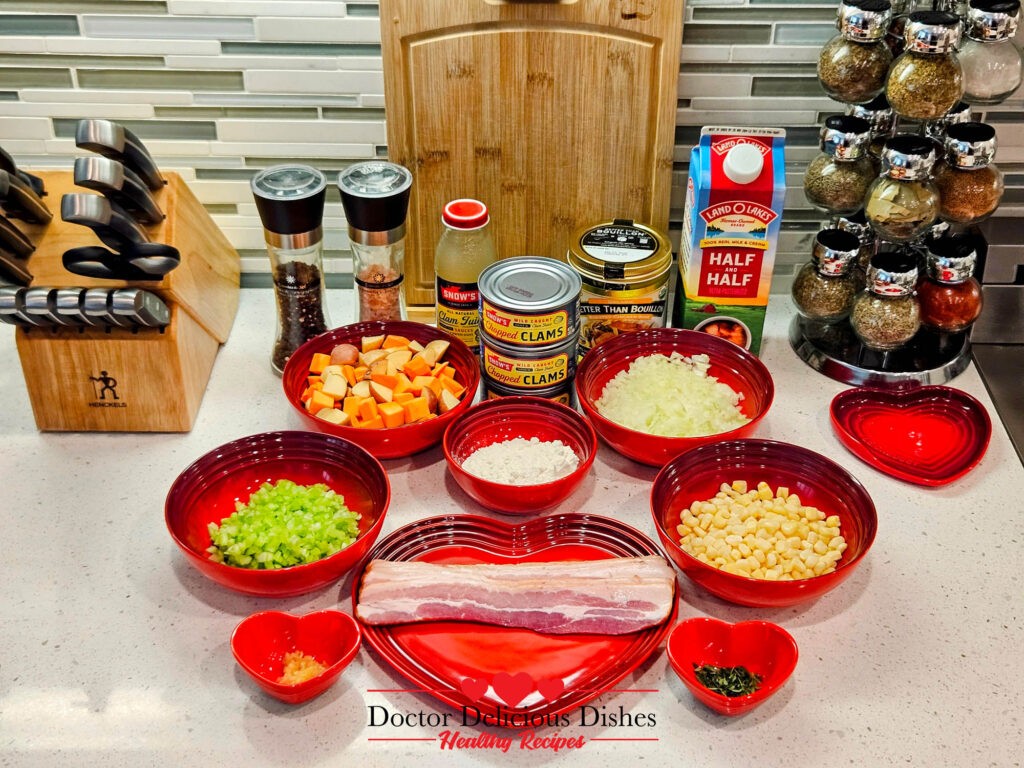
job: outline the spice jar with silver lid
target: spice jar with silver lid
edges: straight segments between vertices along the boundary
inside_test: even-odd
[[[961,33],[960,19],[954,14],[942,11],[915,11],[909,15],[905,30],[906,49],[893,63],[888,73],[886,88],[887,98],[898,116],[910,119],[926,121],[938,119],[951,109],[963,96],[963,72],[955,50],[960,41]]]
[[[1013,39],[1017,29],[1021,8],[1019,0],[971,0],[965,19],[965,32],[958,53],[964,75],[964,100],[973,104],[986,105],[999,104],[1014,93],[1022,82],[1022,56]]]
[[[940,197],[939,214],[940,218],[953,224],[967,225],[982,221],[993,213],[1000,203],[1004,190],[1004,180],[1001,172],[992,161],[996,148],[995,128],[985,123],[972,122],[950,126],[946,140],[946,158],[936,166],[934,178]]]
[[[820,132],[820,143],[821,153],[810,162],[804,176],[804,190],[806,198],[811,204],[832,214],[853,213],[863,206],[866,192],[876,176],[866,150],[870,136],[870,126],[866,120],[848,115],[832,115],[827,118]]]
[[[858,238],[859,246],[857,257],[854,267],[860,272],[860,277],[863,278],[869,264],[877,249],[878,240],[874,230],[869,223],[863,209],[852,214],[835,217],[831,223],[832,227],[854,235]]]
[[[860,286],[855,275],[855,269],[860,243],[856,235],[836,228],[820,230],[813,243],[811,260],[800,269],[794,280],[791,291],[792,298],[799,314],[807,319],[826,324],[836,323],[847,317]]]
[[[890,0],[857,0],[840,4],[838,23],[840,33],[825,44],[820,53],[817,68],[818,77],[825,92],[834,99],[848,103],[866,103],[884,90],[888,69],[892,62],[892,53],[883,41],[891,18]]]
[[[901,348],[915,336],[920,328],[920,310],[914,292],[918,277],[917,261],[915,256],[903,251],[885,251],[875,255],[868,269],[867,286],[854,300],[850,315],[850,322],[853,332],[866,348],[882,351],[889,351]]]
[[[882,154],[882,175],[871,184],[865,203],[866,218],[881,238],[897,242],[910,242],[925,234],[938,216],[939,204],[938,191],[930,177],[935,158],[934,145],[929,139],[917,135],[901,134],[887,141]]]
[[[972,326],[981,314],[983,303],[981,286],[974,276],[977,256],[969,235],[955,235],[937,241],[930,245],[926,258],[924,274],[916,287],[922,325],[939,332],[954,333],[965,331]]]
[[[924,133],[936,143],[938,156],[941,157],[944,153],[946,133],[951,125],[972,121],[971,105],[964,101],[958,101],[946,114],[934,121],[929,121],[924,124]]]
[[[881,168],[880,156],[886,140],[894,135],[896,120],[896,115],[883,92],[866,104],[852,104],[847,106],[846,114],[867,120],[870,126],[870,137],[868,147],[868,153],[874,168],[875,176],[879,175]]]

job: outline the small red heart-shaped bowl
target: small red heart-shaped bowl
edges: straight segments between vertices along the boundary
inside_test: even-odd
[[[701,617],[682,621],[670,632],[667,643],[667,655],[672,668],[697,699],[716,712],[730,716],[742,715],[761,704],[781,688],[795,668],[798,658],[798,648],[792,636],[780,626],[767,621],[746,621],[734,624],[711,618]],[[694,664],[727,667],[743,666],[749,671],[762,677],[760,687],[753,693],[741,696],[731,697],[712,691],[699,682],[694,672]]]
[[[341,673],[357,654],[361,641],[361,631],[358,623],[349,615],[337,610],[323,610],[300,616],[273,610],[252,614],[241,621],[232,634],[230,643],[234,657],[239,664],[265,692],[286,703],[295,704],[307,701],[323,693],[337,681]],[[285,654],[298,651],[315,659],[327,669],[320,675],[294,685],[288,685],[277,682],[283,673]]]

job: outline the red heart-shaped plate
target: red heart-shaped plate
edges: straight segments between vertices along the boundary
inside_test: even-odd
[[[877,469],[901,480],[925,486],[945,485],[963,476],[979,463],[987,450],[991,434],[991,421],[985,407],[975,398],[960,390],[943,386],[921,386],[908,388],[885,389],[866,387],[850,389],[836,395],[830,406],[831,420],[837,436],[851,452]]]
[[[255,681],[267,693],[285,702],[295,704],[306,701],[322,693],[335,683],[342,671],[354,658],[360,646],[361,633],[359,624],[349,615],[337,610],[324,610],[298,616],[278,611],[270,610],[253,614],[242,620],[231,635],[231,648],[236,661]],[[321,675],[295,685],[285,685],[278,682],[283,672],[284,654],[298,650],[315,659],[327,668]]]
[[[762,703],[782,687],[795,668],[798,657],[797,645],[791,635],[778,625],[764,621],[748,621],[732,624],[712,618],[692,618],[679,623],[670,633],[667,645],[667,654],[672,668],[697,699],[716,712],[731,716],[745,713]],[[760,687],[753,693],[741,696],[729,697],[707,688],[697,680],[693,664],[726,667],[744,666],[749,672],[762,676]]]
[[[674,600],[671,615],[660,625],[625,635],[572,634],[558,635],[470,622],[435,621],[401,625],[363,626],[363,637],[382,659],[426,693],[476,719],[477,713],[487,725],[519,727],[535,718],[567,712],[605,692],[646,660],[657,648],[673,623],[677,609]],[[532,561],[584,560],[655,555],[663,556],[654,542],[642,533],[618,521],[593,515],[569,514],[534,519],[522,525],[511,525],[484,517],[465,515],[441,516],[420,520],[390,533],[366,559],[421,560],[442,563],[498,563]],[[362,572],[354,578],[353,605],[357,604]]]

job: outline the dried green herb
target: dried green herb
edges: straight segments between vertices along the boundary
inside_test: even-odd
[[[1002,197],[1004,185],[1001,173],[994,166],[990,165],[974,169],[958,169],[942,164],[936,171],[935,182],[940,194],[939,216],[946,221],[959,224],[968,224],[980,221],[996,210]]]
[[[824,209],[834,214],[847,214],[856,212],[863,207],[868,189],[877,176],[869,157],[865,156],[849,161],[838,161],[823,153],[815,157],[808,166],[804,179],[804,190],[806,198],[811,204]]]
[[[810,319],[822,322],[837,322],[848,315],[859,286],[858,278],[851,272],[844,275],[828,276],[820,274],[812,264],[808,263],[803,266],[794,280],[792,287],[792,298],[800,313]]]
[[[961,99],[964,89],[962,71],[957,61],[950,55],[922,54],[908,51],[901,55],[893,64],[888,74],[886,92],[889,102],[897,114],[906,118],[921,120],[935,120],[943,116]]]
[[[868,102],[883,91],[893,55],[882,41],[868,43],[856,42],[837,36],[824,46],[819,57],[817,72],[823,88],[829,96],[839,101],[858,104]]]
[[[859,295],[854,302],[850,317],[850,322],[854,332],[864,345],[870,348],[886,351],[899,348],[912,339],[920,327],[920,312],[917,300],[912,296],[886,297],[865,292]]]
[[[729,667],[719,667],[712,665],[700,665],[693,663],[695,677],[702,685],[710,690],[729,697],[736,697],[751,694],[760,688],[763,679],[761,675],[751,672],[743,666]]]

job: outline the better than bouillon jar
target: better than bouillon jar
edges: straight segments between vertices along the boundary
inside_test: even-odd
[[[672,258],[671,244],[665,235],[645,225],[624,219],[618,219],[598,225],[583,227],[574,234],[567,253],[568,264],[579,274],[582,282],[580,317],[579,352],[580,356],[601,342],[618,335],[666,325]]]
[[[576,272],[562,262],[546,257],[521,256],[503,260],[488,267],[481,273],[478,281],[481,316],[480,330],[481,358],[484,388],[488,397],[530,394],[563,401],[570,392],[576,367],[581,281]]]

